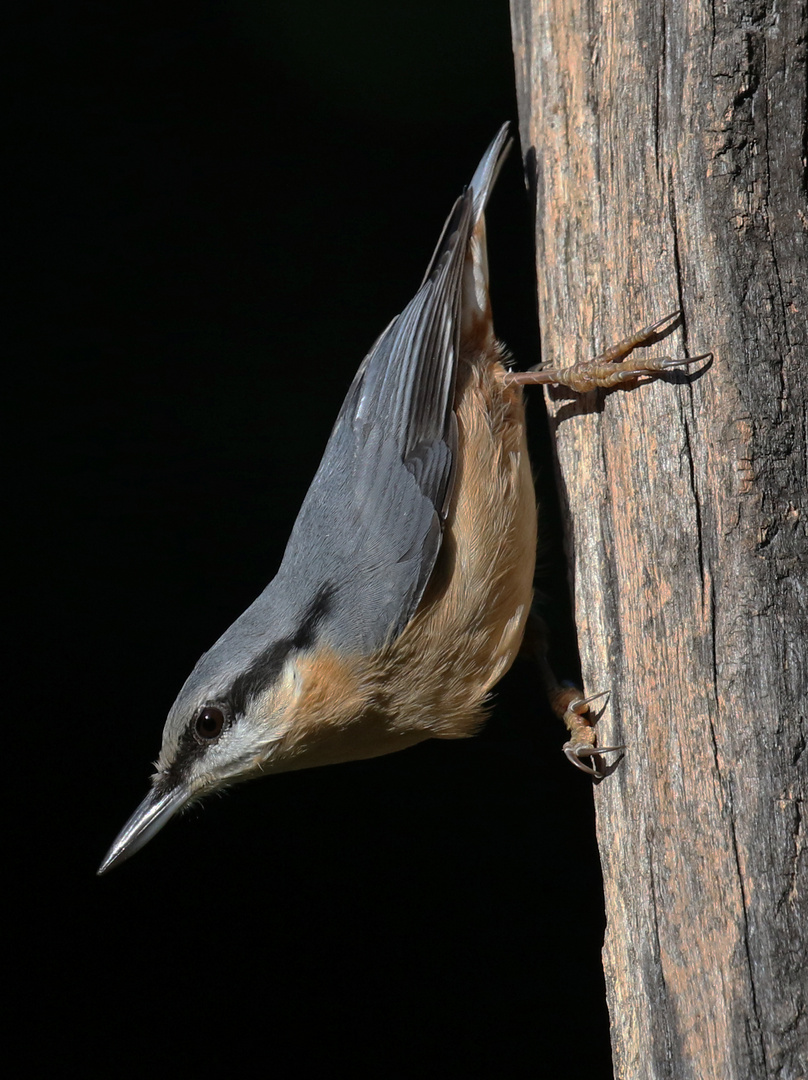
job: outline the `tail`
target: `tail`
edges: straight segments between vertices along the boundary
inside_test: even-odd
[[[439,262],[453,241],[467,192],[471,192],[473,200],[473,208],[471,216],[471,226],[473,233],[480,236],[483,254],[485,253],[485,238],[484,211],[493,187],[512,141],[509,137],[510,124],[505,122],[483,156],[464,195],[457,200],[446,222],[422,281],[428,280],[433,274]]]
[[[461,309],[461,337],[482,349],[494,341],[493,323],[488,285],[489,280],[485,220],[485,209],[492,189],[511,144],[509,136],[509,123],[502,126],[481,160],[469,185],[473,195],[473,226],[464,267]]]
[[[467,245],[461,288],[461,335],[467,342],[476,341],[481,349],[494,341],[491,309],[488,291],[488,267],[484,210],[503,161],[510,147],[509,124],[505,122],[483,156],[464,195],[455,204],[448,218],[424,277],[424,283],[438,272],[443,262],[458,241],[458,229],[463,217],[468,198],[472,198],[472,213],[466,218],[467,240],[461,237],[461,242]]]
[[[469,186],[473,193],[473,207],[475,224],[482,218],[490,194],[512,142],[508,135],[510,126],[507,121],[501,128],[483,156],[476,170]]]

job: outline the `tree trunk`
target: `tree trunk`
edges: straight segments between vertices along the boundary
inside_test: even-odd
[[[547,396],[564,512],[585,691],[612,690],[599,726],[601,744],[626,743],[627,757],[594,793],[608,920],[604,957],[616,1076],[643,1078],[794,1078],[807,1076],[808,914],[803,804],[806,782],[806,411],[808,392],[808,201],[806,197],[806,9],[803,3],[627,0],[619,6],[572,0],[511,0],[522,147],[537,200],[537,260],[542,359],[562,364],[593,355],[640,327],[680,308],[682,327],[651,353],[685,356],[712,350],[714,361],[692,375],[674,374],[629,390]]]

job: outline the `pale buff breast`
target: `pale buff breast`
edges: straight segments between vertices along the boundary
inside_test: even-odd
[[[457,395],[458,457],[456,480],[439,558],[417,613],[400,638],[388,648],[385,665],[405,724],[424,728],[432,737],[460,737],[474,733],[484,715],[482,705],[488,692],[507,671],[519,650],[532,598],[537,526],[535,494],[526,443],[523,399],[520,388],[505,385],[498,350],[484,359],[461,365]]]

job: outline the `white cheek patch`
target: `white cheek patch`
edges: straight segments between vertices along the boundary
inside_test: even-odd
[[[265,733],[250,723],[236,721],[218,743],[210,748],[203,766],[217,776],[234,775],[240,773],[245,762],[251,761],[266,744]]]
[[[243,778],[245,773],[261,767],[260,763],[271,756],[272,748],[283,739],[287,731],[291,709],[299,699],[304,685],[304,675],[293,656],[289,656],[277,678],[266,692],[249,702],[246,714],[237,717],[216,745],[211,746],[201,767],[218,782]]]

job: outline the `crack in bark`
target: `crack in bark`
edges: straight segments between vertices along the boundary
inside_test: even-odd
[[[692,450],[689,427],[686,418],[682,416],[685,443],[685,451],[687,460],[689,484],[693,500],[695,518],[697,547],[696,551],[700,577],[701,606],[704,611],[709,590],[709,584],[706,580],[706,573],[704,553],[704,533],[702,519],[701,505],[696,486],[694,457]]]
[[[754,963],[751,950],[748,912],[748,900],[741,862],[735,823],[734,796],[731,776],[728,776],[724,785],[727,796],[728,806],[728,818],[732,848],[742,905],[742,937],[752,1009],[755,1026],[754,1033],[747,1030],[750,1037],[748,1041],[750,1054],[754,1057],[758,1056],[757,1065],[767,1068],[765,1043],[763,1037],[763,1029],[754,972]],[[759,1052],[759,1056],[755,1054],[756,1047]]]
[[[662,961],[662,949],[658,914],[659,906],[653,857],[653,847],[646,828],[645,835],[651,903],[650,907],[652,919],[654,939],[653,971],[656,976],[654,980],[659,986],[659,995],[664,1001],[666,1006],[657,1013],[664,1017],[664,1025],[658,1024],[664,1034],[664,1053],[668,1068],[668,1075],[672,1077],[671,1066],[674,1059],[673,1048],[676,1041],[671,1027],[671,1023],[674,1012]]]
[[[803,827],[802,804],[803,800],[799,798],[780,800],[793,803],[793,809],[794,819],[791,831],[793,853],[790,859],[790,871],[787,879],[775,904],[775,911],[778,915],[788,903],[797,900],[799,894],[797,886],[801,851],[801,835]]]
[[[673,248],[672,254],[674,267],[678,308],[682,314],[681,327],[685,355],[689,355],[687,339],[687,324],[685,316],[684,283],[679,247],[678,225],[672,167],[669,167],[667,176],[669,217],[672,232]]]
[[[606,621],[612,628],[614,637],[608,642],[607,653],[610,668],[623,668],[623,641],[619,607],[616,601],[619,580],[615,559],[614,524],[611,516],[612,500],[607,500],[604,513],[598,515],[604,562],[602,574],[604,585],[602,601],[604,605]],[[622,733],[622,719],[619,680],[614,679],[611,691],[610,705],[612,716],[613,731]],[[604,439],[601,432],[597,440],[604,477],[604,487],[609,488],[610,472]]]
[[[717,643],[715,594],[714,582],[711,574],[709,585],[709,612],[712,680],[714,700],[717,712],[719,705],[718,676]]]
[[[661,129],[660,112],[663,95],[663,80],[667,57],[667,12],[664,0],[661,7],[661,48],[657,76],[654,89],[653,123],[654,131],[655,163],[656,176],[661,179],[660,163],[661,159]]]

